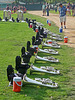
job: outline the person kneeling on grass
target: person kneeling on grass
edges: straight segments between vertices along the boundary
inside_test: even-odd
[[[64,22],[64,27],[66,30],[66,11],[67,11],[66,7],[61,4],[59,4],[59,12],[60,18],[61,28],[63,28],[63,24]]]

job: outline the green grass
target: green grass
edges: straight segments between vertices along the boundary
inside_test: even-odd
[[[50,13],[59,14],[59,13],[58,9],[56,13],[55,10],[50,10]]]
[[[35,85],[28,85],[24,83],[23,87],[21,88],[21,92],[17,93],[13,92],[12,89],[13,89],[12,87],[8,87],[7,73],[6,70],[8,65],[12,64],[11,65],[15,68],[15,57],[20,55],[21,57],[21,50],[22,46],[25,46],[26,48],[26,43],[29,39],[31,41],[32,36],[36,35],[30,27],[29,29],[27,23],[20,23],[4,22],[0,22],[0,77],[0,100],[35,100],[74,100],[75,98],[75,82],[74,78],[75,72],[74,74],[75,68],[74,70],[75,64],[75,49],[65,46],[66,45],[61,46],[61,49],[55,49],[59,51],[59,55],[52,55],[57,58],[58,58],[60,62],[58,63],[51,63],[43,61],[37,61],[37,63],[35,63],[34,62],[34,57],[32,57],[30,63],[34,63],[34,65],[38,66],[39,67],[44,65],[49,66],[53,66],[55,68],[60,70],[61,71],[61,75],[52,75],[44,73],[33,73],[31,76],[30,73],[30,69],[28,69],[27,76],[33,79],[36,77],[45,78],[49,78],[58,83],[59,87],[57,89],[53,89],[45,87],[43,87]],[[32,19],[36,19],[38,21],[43,23],[45,27],[55,33],[59,34],[59,30],[53,22],[51,27],[46,24],[46,21],[47,19],[36,16],[34,15],[26,14],[24,15],[25,19],[27,17]],[[49,54],[40,53],[37,55],[44,56],[49,56]],[[14,18],[18,17],[16,16],[18,15],[14,14]],[[2,12],[0,12],[0,16],[2,17]],[[41,46],[40,47],[41,49]]]
[[[57,14],[59,14],[59,12],[58,9],[56,13],[55,10],[50,10],[50,13]],[[71,15],[67,14],[67,16],[72,16],[72,9],[71,11]]]

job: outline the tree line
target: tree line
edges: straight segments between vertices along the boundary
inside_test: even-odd
[[[15,3],[23,2],[27,4],[28,3],[36,3],[40,2],[41,3],[46,2],[55,4],[60,2],[64,2],[68,3],[71,2],[75,2],[75,0],[15,0]]]

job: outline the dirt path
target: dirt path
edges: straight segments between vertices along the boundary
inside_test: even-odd
[[[67,16],[67,26],[66,24],[67,27],[68,28],[63,30],[65,34],[66,37],[67,35],[69,40],[68,43],[61,43],[61,44],[70,46],[71,47],[75,48],[75,17]],[[60,27],[59,15],[57,14],[51,14],[50,12],[50,16],[42,16],[42,11],[28,11],[28,13],[40,16],[46,18],[50,19],[52,21],[59,27]]]

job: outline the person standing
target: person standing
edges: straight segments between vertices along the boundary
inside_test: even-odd
[[[7,4],[6,10],[9,10],[9,6]]]
[[[72,16],[75,16],[75,3],[73,3],[72,8]]]
[[[57,6],[55,6],[55,12],[57,12]]]
[[[48,2],[46,6],[47,16],[49,16],[49,7]]]
[[[71,15],[71,10],[70,12],[71,6],[70,2],[69,4],[68,2],[67,9],[67,14],[70,15]]]
[[[13,7],[14,13],[16,12],[16,6]]]
[[[59,14],[60,18],[61,28],[63,28],[63,24],[64,22],[64,27],[66,30],[66,11],[67,11],[66,7],[61,4],[59,4]]]
[[[45,3],[43,3],[42,8],[43,12],[43,16],[47,15],[46,14],[46,7]]]

